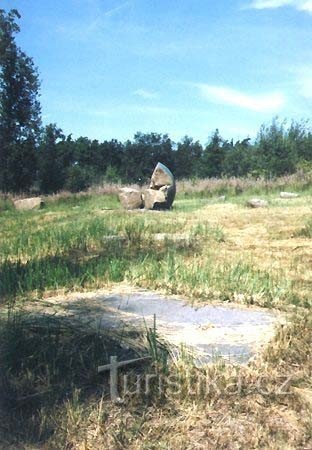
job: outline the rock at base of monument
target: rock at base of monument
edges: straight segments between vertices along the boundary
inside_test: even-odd
[[[123,207],[128,210],[139,209],[143,207],[142,193],[137,189],[125,187],[126,188],[121,188],[119,194],[119,199]]]
[[[164,186],[159,189],[161,190],[159,191],[164,192],[166,199],[166,208],[170,209],[172,205],[175,198],[176,192],[176,187],[175,183],[172,185],[168,186]]]
[[[44,202],[41,197],[34,197],[32,198],[28,198],[14,201],[14,205],[17,210],[30,210],[39,209],[43,207],[44,206]]]
[[[164,192],[159,190],[150,189],[146,189],[148,190],[145,190],[143,195],[144,197],[144,205],[145,209],[153,210],[154,209],[162,209],[157,206],[160,205],[165,205],[166,203],[166,197]]]
[[[280,192],[280,198],[287,199],[295,198],[299,197],[299,194],[290,192]]]
[[[251,207],[252,208],[257,208],[266,207],[268,206],[268,202],[266,200],[254,198],[247,201],[247,206]]]
[[[144,203],[145,209],[154,210],[163,210],[170,209],[172,205],[175,195],[175,186],[164,186],[157,190],[153,189],[149,189],[145,190],[144,195]]]
[[[171,186],[175,185],[175,182],[174,177],[170,170],[164,165],[162,163],[158,162],[154,171],[151,178],[150,188],[152,189],[156,189],[157,190],[164,186]]]

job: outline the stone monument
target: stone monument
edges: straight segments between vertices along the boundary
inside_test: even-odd
[[[163,210],[170,209],[174,200],[176,192],[176,188],[174,176],[166,166],[159,162],[158,162],[152,175],[150,184],[148,189],[146,189],[142,194],[139,189],[129,188],[124,188],[120,189],[119,198],[121,203],[125,209],[136,209],[144,207],[145,209],[152,210]]]

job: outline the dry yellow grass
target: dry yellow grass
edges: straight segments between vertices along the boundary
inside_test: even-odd
[[[207,224],[220,226],[223,230],[225,237],[223,244],[217,243],[213,244],[215,250],[213,256],[217,264],[230,263],[239,259],[243,261],[252,263],[253,267],[262,271],[267,271],[271,274],[283,277],[294,282],[296,286],[296,293],[305,297],[311,293],[312,285],[312,240],[304,237],[297,236],[296,233],[302,229],[307,220],[312,217],[312,200],[309,196],[302,199],[297,199],[295,203],[275,206],[267,208],[251,209],[241,205],[229,203],[208,205],[193,213],[187,224],[188,229],[197,224]],[[209,250],[213,245],[209,243]]]

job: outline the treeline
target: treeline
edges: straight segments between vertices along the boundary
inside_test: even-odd
[[[218,130],[213,133],[205,146],[187,136],[177,143],[173,142],[167,134],[137,132],[133,139],[122,143],[117,140],[113,140],[101,142],[83,137],[74,140],[71,135],[65,136],[60,128],[55,124],[50,124],[43,128],[41,122],[41,108],[38,100],[40,85],[38,71],[32,59],[25,54],[16,43],[15,36],[20,30],[17,21],[20,17],[18,11],[13,9],[7,13],[0,8],[0,192],[26,192],[31,190],[40,193],[54,193],[64,189],[75,192],[85,189],[92,184],[107,182],[144,183],[148,181],[158,160],[168,166],[177,178],[199,178],[230,176],[260,176],[271,178],[296,171],[300,167],[312,167],[312,138],[311,127],[307,121],[293,122],[289,125],[274,118],[270,125],[261,127],[254,143],[248,138],[235,142],[223,139]]]
[[[108,182],[144,183],[148,181],[157,162],[160,161],[169,167],[177,178],[198,178],[232,176],[261,176],[269,178],[295,172],[299,168],[312,168],[312,135],[307,122],[292,122],[289,127],[275,119],[269,126],[262,126],[255,142],[251,143],[249,138],[234,142],[223,139],[217,129],[211,136],[206,146],[186,135],[179,143],[173,142],[168,135],[153,133],[136,133],[133,139],[122,143],[116,140],[100,142],[83,137],[73,140],[70,134],[67,138],[56,125],[51,124],[44,128],[37,154],[38,167],[36,184],[41,193],[50,193],[65,189],[76,191],[82,190],[93,184]]]

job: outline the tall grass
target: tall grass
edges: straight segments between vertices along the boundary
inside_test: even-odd
[[[6,195],[0,193],[0,212],[9,211],[13,210],[13,204],[10,198]]]
[[[254,194],[273,193],[279,192],[285,190],[293,190],[296,192],[311,190],[312,184],[312,173],[300,171],[291,175],[287,175],[277,178],[268,179],[260,177],[256,179],[251,177],[243,178],[229,177],[231,178],[213,178],[205,179],[183,180],[177,182],[177,192],[186,197],[195,195],[200,197],[221,196],[221,195],[234,196],[244,193]]]
[[[3,432],[0,438],[0,446],[4,444],[2,438],[3,434],[14,440],[15,444],[23,442],[27,445],[44,441],[50,438],[55,430],[55,416],[60,405],[65,409],[71,407],[66,413],[77,415],[85,401],[93,395],[107,395],[109,391],[107,375],[97,375],[97,366],[108,363],[110,355],[116,355],[121,360],[137,357],[148,352],[148,348],[139,332],[123,330],[114,332],[103,329],[95,329],[86,324],[70,319],[45,314],[41,315],[11,310],[8,317],[0,317],[0,353],[1,373],[0,380],[1,398],[0,409],[2,421],[1,426]],[[61,441],[58,445],[62,448]]]
[[[294,316],[290,324],[280,329],[275,339],[259,361],[255,361],[248,367],[227,366],[220,362],[206,367],[196,368],[190,358],[168,360],[163,346],[159,346],[155,326],[150,330],[146,340],[139,335],[110,333],[106,330],[97,330],[61,317],[41,316],[12,312],[9,318],[0,320],[1,346],[1,425],[0,445],[4,448],[43,448],[50,449],[79,448],[139,449],[154,448],[207,448],[207,440],[211,448],[232,448],[233,440],[241,449],[260,448],[309,448],[311,440],[311,419],[308,398],[304,397],[311,387],[311,315],[302,313]],[[115,404],[109,401],[109,380],[105,374],[96,375],[97,365],[108,362],[110,354],[117,355],[119,360],[141,356],[148,352],[153,356],[152,364],[135,367],[119,373],[121,402]],[[151,381],[148,393],[143,386],[146,375]],[[122,379],[126,374],[128,391],[122,390]],[[137,380],[142,380],[142,389],[137,391]]]
[[[234,301],[247,304],[256,304],[269,307],[284,301],[294,301],[291,285],[287,280],[256,269],[244,262],[238,261],[226,264],[216,264],[212,257],[199,262],[196,258],[189,260],[186,266],[184,259],[169,250],[161,261],[154,258],[145,259],[144,264],[131,267],[128,276],[130,280],[146,287],[162,289],[169,293],[187,295],[193,299],[218,300]]]
[[[180,214],[179,210],[159,213],[126,213],[118,209],[106,211],[106,207],[116,200],[92,196],[59,198],[55,203],[48,203],[44,211],[9,212],[0,218],[0,296],[4,299],[25,296],[41,296],[46,290],[98,288],[108,283],[126,281],[142,286],[162,289],[172,293],[186,294],[194,298],[232,300],[269,306],[281,301],[298,301],[293,294],[292,284],[277,273],[264,272],[254,267],[252,261],[247,263],[238,256],[232,261],[216,261],[221,247],[227,239],[226,233],[220,225],[213,225],[206,221],[193,222],[192,210],[186,210]],[[198,209],[198,199],[193,199],[194,204]],[[161,235],[165,236],[163,240],[157,239]]]
[[[312,238],[312,219],[311,219],[307,221],[303,228],[299,230],[296,232],[296,236],[303,237]]]
[[[46,290],[96,288],[111,282],[129,281],[141,286],[165,289],[167,292],[185,294],[196,298],[231,300],[239,298],[246,303],[255,303],[268,306],[281,299],[286,299],[291,292],[289,283],[265,272],[254,269],[251,265],[238,261],[225,264],[215,264],[213,253],[207,251],[207,246],[223,244],[225,237],[223,230],[217,226],[201,224],[191,227],[188,240],[176,241],[173,234],[167,233],[164,241],[154,240],[155,231],[168,232],[181,227],[181,223],[151,221],[146,223],[146,219],[139,216],[127,218],[112,215],[107,221],[97,217],[81,223],[71,222],[65,226],[45,227],[26,234],[23,228],[13,237],[2,242],[1,249],[2,260],[0,266],[0,294],[4,299],[31,294],[39,296]],[[198,257],[204,250],[205,254],[202,258]],[[108,239],[111,235],[117,239]]]

